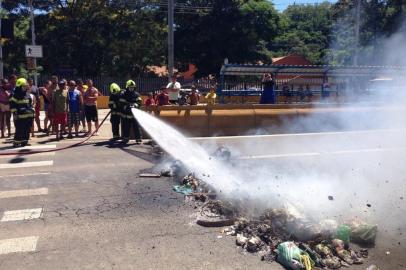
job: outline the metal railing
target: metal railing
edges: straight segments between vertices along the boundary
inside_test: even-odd
[[[85,83],[86,79],[91,79],[93,82],[95,87],[104,95],[109,95],[109,87],[112,82],[116,83],[120,85],[120,87],[124,88],[125,84],[128,79],[123,77],[96,76],[95,76],[59,76],[59,79],[73,80],[82,79]],[[151,92],[155,92],[161,89],[161,87],[166,86],[168,82],[168,78],[164,77],[139,77],[133,79],[136,83],[138,92],[142,94],[146,94]],[[200,90],[204,92],[209,90],[210,86],[216,84],[215,80],[200,79],[192,81],[187,81],[180,79],[179,81],[183,87],[188,87],[194,85]],[[51,75],[41,75],[38,80],[38,85],[40,86],[44,85],[45,82],[51,78]]]

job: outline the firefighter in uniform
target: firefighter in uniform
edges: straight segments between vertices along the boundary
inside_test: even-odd
[[[120,128],[121,116],[122,112],[120,104],[120,100],[122,93],[121,89],[118,84],[114,83],[113,82],[110,86],[110,90],[109,107],[111,110],[111,114],[110,121],[112,125],[112,129],[113,137],[110,141],[116,141],[120,139]]]
[[[122,124],[122,131],[123,143],[126,144],[129,142],[131,129],[133,129],[137,144],[142,142],[141,138],[142,136],[140,127],[131,110],[134,108],[141,108],[142,100],[139,93],[135,91],[136,85],[133,80],[126,81],[126,88],[122,94],[120,98],[120,106],[122,110],[121,118]]]
[[[26,79],[20,78],[16,81],[16,85],[14,93],[10,101],[10,107],[15,119],[15,133],[13,145],[15,147],[23,146],[27,146],[29,141],[30,133],[31,128],[33,124],[34,115],[33,102],[32,96],[28,92],[29,87]]]

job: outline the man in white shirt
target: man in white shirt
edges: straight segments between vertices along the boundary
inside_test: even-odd
[[[174,74],[172,78],[172,81],[166,86],[169,98],[169,100],[171,104],[175,104],[178,102],[180,89],[181,89],[181,85],[178,81],[177,83],[177,74]]]

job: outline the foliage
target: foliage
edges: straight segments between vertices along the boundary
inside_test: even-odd
[[[276,10],[270,0],[195,0],[182,2],[184,12],[177,10],[175,17],[175,57],[178,67],[182,64],[193,63],[199,67],[199,75],[218,74],[219,69],[225,58],[237,63],[271,63],[271,57],[297,53],[303,55],[315,64],[351,64],[354,53],[355,11],[355,0],[339,0],[335,5],[327,2],[313,5],[291,5],[281,13]],[[83,76],[99,75],[122,76],[136,76],[145,72],[150,65],[165,65],[167,48],[167,21],[164,1],[154,0],[131,1],[117,0],[34,0],[37,43],[43,45],[45,57],[38,62],[47,73],[60,73],[67,70]],[[376,56],[382,54],[382,39],[398,31],[406,31],[401,25],[406,13],[406,4],[404,0],[362,0],[360,44],[360,64],[379,64]],[[27,0],[3,0],[4,15],[15,20],[15,39],[3,42],[6,74],[13,72],[24,72],[25,62],[24,45],[31,43],[29,8]],[[209,6],[209,9],[193,8]]]

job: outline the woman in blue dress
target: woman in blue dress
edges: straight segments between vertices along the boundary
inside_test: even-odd
[[[260,104],[275,104],[275,83],[271,75],[272,74],[266,73],[268,74],[264,74],[262,80],[263,90],[261,95]]]

